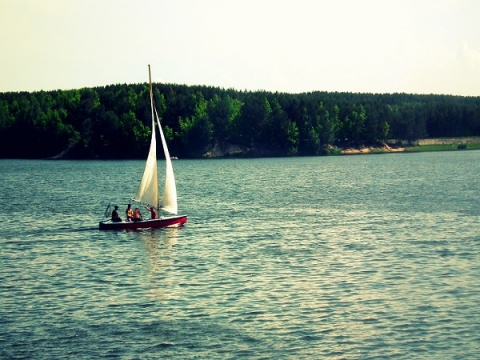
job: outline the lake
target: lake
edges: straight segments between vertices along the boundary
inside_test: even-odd
[[[0,160],[2,210],[0,214],[0,359],[108,358],[303,359],[321,358],[342,359],[472,359],[480,357],[480,151],[328,157],[202,160],[174,160],[180,212],[190,216],[184,228],[110,232],[97,230],[108,203],[119,203],[122,216],[127,203],[134,195],[144,168],[144,161],[52,161]]]

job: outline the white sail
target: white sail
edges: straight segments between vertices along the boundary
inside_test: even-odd
[[[177,214],[178,210],[177,201],[177,195],[174,175],[173,168],[169,152],[163,132],[157,112],[155,108],[155,113],[160,135],[165,157],[166,163],[166,167],[165,182],[164,191],[161,203],[161,208],[166,211],[173,214]]]
[[[156,144],[154,112],[153,101],[153,95],[150,84],[150,95],[152,119],[152,133],[150,147],[148,157],[146,163],[144,172],[138,189],[134,199],[135,201],[148,204],[148,205],[158,207],[158,184],[157,167]]]

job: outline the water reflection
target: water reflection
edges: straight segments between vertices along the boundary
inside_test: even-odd
[[[145,246],[148,263],[147,284],[149,296],[155,299],[165,300],[171,298],[172,294],[172,290],[175,286],[175,280],[172,267],[174,263],[175,253],[175,249],[181,229],[177,228],[165,228],[163,229],[152,229],[140,232],[140,237]]]

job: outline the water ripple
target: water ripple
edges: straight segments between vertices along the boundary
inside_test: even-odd
[[[122,232],[99,232],[96,226],[104,208],[100,196],[110,192],[112,178],[128,178],[144,165],[140,162],[97,162],[0,162],[3,189],[7,189],[11,203],[5,203],[5,213],[0,214],[2,251],[0,257],[0,358],[199,358],[386,359],[472,359],[480,356],[480,286],[478,174],[478,151],[461,154],[336,158],[268,159],[228,161],[180,161],[175,163],[183,209],[188,209],[189,219],[186,228]],[[24,196],[31,198],[31,218],[27,221],[16,221],[28,208]],[[131,196],[133,185],[120,190]],[[95,176],[102,170],[106,178]]]

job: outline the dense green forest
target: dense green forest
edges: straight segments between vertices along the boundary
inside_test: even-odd
[[[154,96],[157,109],[161,118],[171,154],[183,158],[197,158],[213,153],[241,156],[272,156],[327,155],[334,146],[344,147],[375,146],[387,139],[415,140],[420,138],[480,136],[480,97],[467,97],[440,95],[378,94],[315,92],[296,94],[241,91],[211,87],[164,84],[154,84]],[[66,158],[89,159],[124,159],[145,157],[150,139],[150,104],[147,84],[120,84],[102,87],[52,91],[0,93],[0,158],[45,158],[54,156],[68,149]]]

